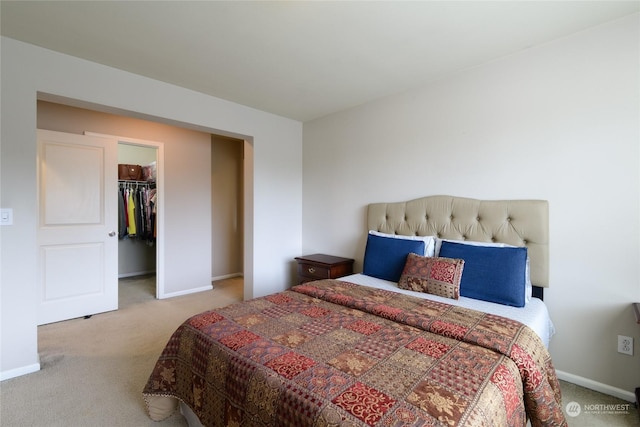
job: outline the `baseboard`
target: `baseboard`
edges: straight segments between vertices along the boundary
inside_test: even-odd
[[[0,381],[2,381],[13,378],[28,374],[39,371],[41,367],[39,363],[34,363],[36,364],[28,365],[23,367],[5,371],[0,372]]]
[[[612,396],[631,402],[635,402],[636,398],[634,392],[628,391],[594,381],[590,379],[568,373],[558,370],[556,370],[557,377],[561,380],[605,394]]]
[[[217,276],[212,277],[211,280],[212,282],[215,281],[221,280],[238,277],[243,277],[243,273],[232,273],[234,274],[230,274]]]
[[[186,290],[169,293],[165,293],[164,295],[159,296],[159,299],[164,299],[176,297],[205,291],[209,291],[213,289],[213,285],[207,285],[209,286],[205,286]]]

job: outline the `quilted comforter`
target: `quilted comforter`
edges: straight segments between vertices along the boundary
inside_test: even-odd
[[[567,426],[561,407],[560,388],[549,353],[535,333],[523,324],[498,316],[336,280],[322,280],[297,286],[287,291],[247,301],[197,315],[184,322],[172,336],[158,360],[143,392],[150,418],[160,420],[172,414],[180,400],[186,403],[206,426],[525,426],[528,417],[533,426]]]

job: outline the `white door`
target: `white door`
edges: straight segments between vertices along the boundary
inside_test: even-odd
[[[39,325],[118,309],[117,252],[118,248],[117,225],[117,140],[103,137],[89,136],[42,130],[38,130],[38,262],[39,298],[38,321]]]

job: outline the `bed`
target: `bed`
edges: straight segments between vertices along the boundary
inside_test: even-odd
[[[443,425],[488,426],[565,426],[559,384],[547,346],[553,334],[553,325],[541,297],[548,284],[548,203],[538,200],[486,201],[448,196],[431,196],[401,203],[375,203],[368,206],[366,246],[363,259],[363,273],[332,280],[328,279],[305,283],[279,293],[208,311],[186,320],[174,333],[157,361],[143,392],[148,414],[154,420],[164,419],[181,407],[191,426],[404,426]]]

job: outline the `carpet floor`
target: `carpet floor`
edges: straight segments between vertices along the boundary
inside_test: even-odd
[[[41,361],[41,371],[4,381],[0,385],[0,425],[4,427],[103,427],[171,427],[188,425],[179,413],[161,422],[151,421],[147,416],[141,393],[156,360],[174,330],[187,318],[194,314],[213,308],[227,305],[242,300],[243,284],[241,277],[215,282],[213,290],[164,300],[155,300],[155,276],[120,280],[120,308],[116,311],[95,315],[87,319],[75,319],[38,327],[38,344]],[[570,426],[583,427],[614,426],[640,426],[640,418],[633,404],[562,381],[563,402],[578,402],[582,413],[574,417],[566,417]],[[592,410],[606,404],[627,405],[628,409],[611,414]]]

